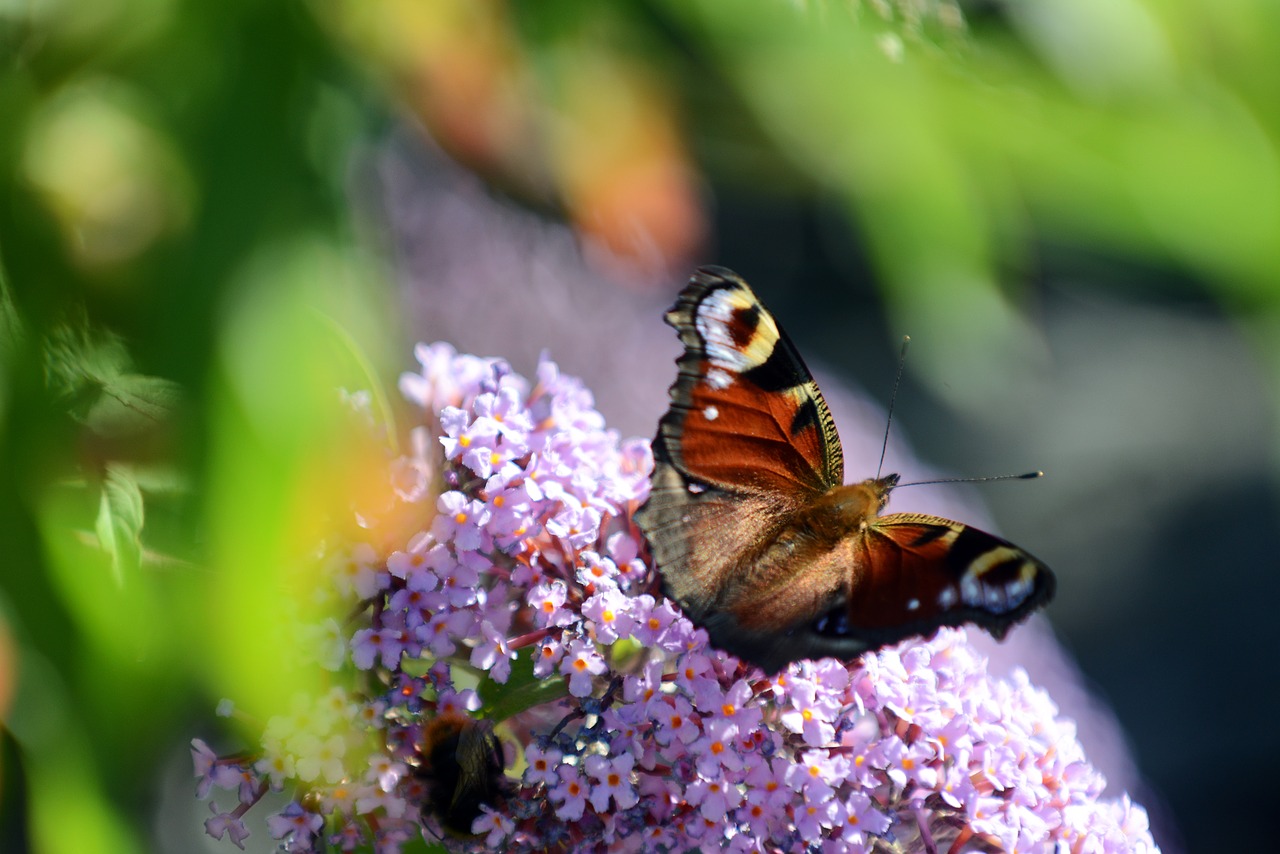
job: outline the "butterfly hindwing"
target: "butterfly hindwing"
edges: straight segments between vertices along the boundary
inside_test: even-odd
[[[782,566],[770,566],[776,555],[790,551],[777,543],[754,559],[751,569],[739,569],[739,577],[760,579],[755,589],[725,590],[718,608],[703,615],[702,622],[717,643],[771,672],[796,659],[830,656],[849,660],[867,651],[914,636],[931,634],[941,627],[977,623],[999,639],[1011,626],[1053,597],[1054,576],[1042,562],[1011,543],[967,525],[923,514],[893,514],[869,518],[864,528]],[[794,536],[795,528],[788,528],[781,536]],[[801,520],[811,518],[801,510]]]
[[[726,601],[748,601],[752,595],[751,579],[758,576],[743,568],[758,562],[757,549],[768,540],[772,526],[795,510],[795,506],[762,494],[734,494],[712,487],[695,486],[697,492],[690,492],[689,483],[674,466],[656,461],[649,500],[635,517],[648,539],[655,564],[661,568],[664,589],[696,622],[725,607]]]
[[[1051,598],[1055,581],[1047,566],[1024,550],[1007,541],[958,522],[921,514],[901,513],[875,518],[859,539],[858,582],[852,586],[843,613],[851,632],[878,643],[894,642],[915,634],[925,634],[939,627],[975,622],[999,638],[1009,627]]]

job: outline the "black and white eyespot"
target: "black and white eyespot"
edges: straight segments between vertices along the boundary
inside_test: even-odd
[[[713,290],[699,304],[695,318],[695,325],[703,341],[706,356],[711,365],[733,373],[744,373],[767,362],[779,338],[777,326],[768,312],[763,310],[748,289],[740,286]]]

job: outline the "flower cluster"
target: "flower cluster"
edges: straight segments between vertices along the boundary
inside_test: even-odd
[[[797,663],[771,678],[708,645],[706,635],[658,593],[631,515],[646,499],[651,459],[647,441],[622,442],[606,428],[586,389],[543,359],[532,387],[501,362],[460,355],[444,344],[417,349],[422,372],[402,378],[401,391],[425,413],[411,455],[393,462],[388,483],[398,501],[421,509],[419,530],[394,547],[354,543],[332,560],[334,589],[362,605],[353,624],[335,630],[344,647],[331,665],[356,673],[361,690],[338,689],[269,723],[256,758],[218,758],[199,740],[193,747],[202,798],[214,787],[237,791],[238,807],[208,819],[207,832],[243,844],[243,813],[271,789],[303,792],[268,824],[287,852],[366,848],[389,853],[424,833],[453,845],[533,850],[915,851],[1156,852],[1142,807],[1101,797],[1106,782],[1084,757],[1072,726],[1023,674],[996,680],[959,630],[946,630],[845,664],[831,659]]]

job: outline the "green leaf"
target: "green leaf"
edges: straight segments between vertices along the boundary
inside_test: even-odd
[[[47,383],[55,393],[76,400],[99,389],[126,371],[130,364],[128,352],[120,338],[112,334],[92,331],[86,318],[61,323],[50,330],[44,343],[44,365]]]
[[[101,547],[110,555],[113,575],[117,584],[123,586],[125,572],[140,566],[141,550],[140,534],[144,521],[143,497],[134,474],[122,465],[108,465],[101,493],[95,528]]]
[[[561,699],[569,695],[567,680],[559,676],[539,677],[534,675],[531,656],[522,656],[513,662],[510,676],[506,684],[499,684],[489,679],[484,680],[479,686],[479,692],[484,703],[483,716],[496,722],[502,722],[530,708]]]
[[[134,478],[140,489],[154,499],[158,496],[171,496],[187,494],[190,490],[190,479],[178,466],[166,464],[156,465],[135,465],[132,470]]]
[[[72,417],[87,426],[99,436],[118,437],[134,435],[153,428],[166,420],[181,401],[180,387],[167,379],[128,372],[131,359],[119,336],[91,329],[86,322],[62,324],[51,331],[45,345],[45,371],[49,388],[69,402]]]
[[[181,398],[179,385],[161,378],[136,374],[121,374],[104,382],[98,395],[89,408],[84,420],[87,426],[99,435],[109,437],[128,436],[153,427],[165,420],[175,409]]]

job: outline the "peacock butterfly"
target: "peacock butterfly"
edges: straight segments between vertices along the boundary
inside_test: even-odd
[[[655,464],[649,497],[634,518],[648,541],[667,596],[709,633],[712,644],[772,673],[797,660],[827,656],[849,659],[912,636],[933,634],[939,627],[975,623],[998,638],[1052,597],[1056,581],[1048,567],[1018,546],[967,525],[939,517],[908,512],[880,516],[900,478],[893,474],[844,485],[842,451],[830,411],[795,347],[744,281],[726,268],[701,267],[665,316],[685,347],[653,445]]]

